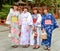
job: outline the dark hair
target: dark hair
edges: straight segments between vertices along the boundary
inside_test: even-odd
[[[33,13],[34,15],[33,10],[37,10],[37,14],[38,12],[38,7],[33,7],[32,10],[32,15]]]
[[[38,7],[33,7],[32,10],[38,10]]]
[[[23,9],[27,9],[28,11],[28,7],[26,6],[24,6]]]
[[[38,7],[38,10],[42,10],[43,8],[42,7]]]
[[[49,12],[49,7],[45,6],[43,7],[43,11],[46,10]]]

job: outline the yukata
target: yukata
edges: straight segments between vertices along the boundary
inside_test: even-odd
[[[33,23],[32,22],[32,17],[30,13],[28,12],[24,13],[24,10],[23,13],[21,15],[20,21],[19,25],[21,25],[21,30],[20,43],[22,45],[29,45],[30,43],[30,27]]]
[[[44,14],[42,16],[42,23],[41,21],[42,29],[43,27],[47,34],[47,39],[43,39],[42,42],[43,47],[44,46],[51,47],[51,45],[52,33],[53,30],[58,27],[58,26],[55,19],[51,13],[46,14],[48,15]]]
[[[10,29],[11,35],[10,39],[11,37],[11,41],[12,45],[11,43],[12,46],[17,45],[19,45],[19,32],[20,34],[19,29],[19,12],[17,11],[12,10],[14,9],[10,9],[10,11],[7,17],[7,18],[6,22],[9,22],[9,24],[11,28]]]
[[[40,14],[34,14],[32,15],[33,23],[33,27],[34,27],[38,28],[36,29],[37,37],[38,38],[34,38],[34,33],[33,35],[34,31],[32,29],[30,36],[31,34],[30,39],[30,44],[33,45],[40,45],[40,36],[41,24],[41,18],[42,18]]]

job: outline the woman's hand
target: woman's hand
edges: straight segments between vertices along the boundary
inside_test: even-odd
[[[36,27],[32,27],[32,29],[34,32],[37,28]]]
[[[37,38],[37,34],[38,35],[35,31],[34,33],[34,38]]]

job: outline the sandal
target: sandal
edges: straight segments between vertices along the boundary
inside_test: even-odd
[[[28,45],[24,45],[23,48],[28,48],[30,46]]]
[[[52,50],[50,49],[52,48],[48,48],[48,51]]]
[[[26,49],[27,48],[31,45],[26,45]]]
[[[44,50],[48,50],[48,46],[47,48],[45,45]]]
[[[40,46],[36,46],[36,49],[40,48]]]
[[[19,46],[16,45],[11,47],[16,48]]]

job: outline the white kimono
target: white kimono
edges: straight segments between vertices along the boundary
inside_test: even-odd
[[[30,43],[30,27],[33,23],[31,14],[28,12],[24,13],[24,11],[21,15],[20,20],[20,25],[22,26],[21,29],[21,37],[20,44],[23,45],[29,45]]]
[[[42,18],[40,14],[33,14],[32,16],[33,20],[35,18],[37,18],[36,24],[33,23],[33,26],[34,24],[37,28],[36,33],[37,31],[38,36],[37,34],[37,44],[35,45],[40,45],[40,39],[41,27],[41,22]],[[31,38],[30,36],[30,45],[34,45],[35,41],[34,38],[33,29],[30,34]]]

